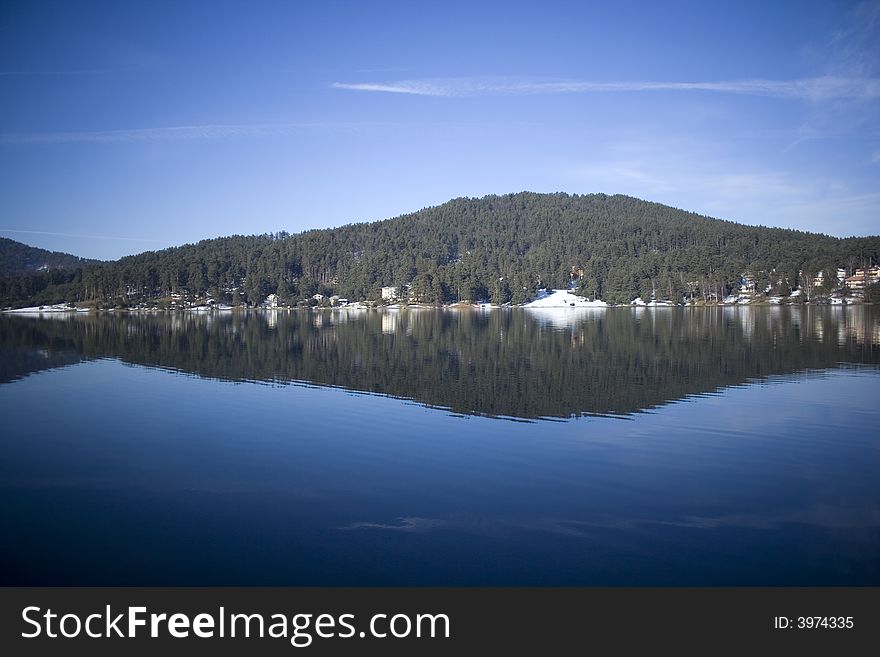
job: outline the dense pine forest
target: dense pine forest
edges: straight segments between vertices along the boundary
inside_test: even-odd
[[[73,269],[96,263],[98,261],[83,259],[70,254],[50,251],[26,245],[7,238],[0,237],[0,275],[5,277],[29,274],[40,271],[46,271],[50,269]]]
[[[841,267],[848,270],[880,260],[880,237],[839,238],[787,229],[746,226],[624,196],[523,193],[478,198],[462,198],[393,219],[299,233],[225,237],[101,263],[70,263],[35,273],[7,272],[0,280],[0,304],[6,306],[71,301],[118,305],[167,298],[174,294],[210,295],[219,302],[256,305],[273,293],[281,304],[303,303],[316,294],[341,296],[353,300],[378,300],[382,286],[409,287],[409,297],[428,304],[467,300],[524,303],[540,288],[576,286],[580,294],[614,303],[628,303],[633,297],[717,300],[740,286],[742,273],[749,272],[758,289],[784,295],[798,287],[800,278]]]

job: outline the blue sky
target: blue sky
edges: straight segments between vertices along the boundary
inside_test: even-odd
[[[53,2],[4,0],[0,13],[0,236],[89,257],[110,258],[221,235],[314,228],[386,218],[458,197],[522,191],[627,194],[743,223],[791,227],[840,235],[877,234],[880,215],[880,2],[500,2]]]

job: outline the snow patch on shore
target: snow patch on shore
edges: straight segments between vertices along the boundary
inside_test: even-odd
[[[77,309],[65,304],[57,304],[53,305],[39,306],[4,310],[3,313],[35,314],[50,313],[60,313],[75,312]]]
[[[591,301],[585,298],[572,294],[569,290],[559,289],[550,291],[544,290],[539,291],[537,298],[531,302],[524,305],[525,308],[601,308],[607,307],[607,303],[601,300]]]

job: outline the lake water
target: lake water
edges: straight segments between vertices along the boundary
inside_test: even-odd
[[[591,311],[451,310],[279,312],[41,317],[0,316],[0,566],[3,585],[880,585],[880,307],[808,307],[798,308],[615,309]]]

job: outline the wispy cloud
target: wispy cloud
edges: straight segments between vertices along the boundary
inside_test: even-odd
[[[544,79],[500,78],[439,78],[404,80],[385,83],[379,82],[352,83],[332,82],[332,88],[359,91],[442,97],[462,97],[486,95],[517,95],[667,91],[688,92],[698,91],[792,99],[814,102],[837,99],[880,99],[880,79],[867,77],[822,76],[792,80],[778,80],[756,79],[724,81],[690,82],[615,81],[609,82]]]
[[[712,216],[746,223],[790,227],[844,236],[855,234],[876,234],[874,225],[880,202],[880,193],[853,186],[835,176],[812,176],[804,178],[784,168],[772,169],[763,164],[714,159],[703,147],[691,148],[675,156],[654,154],[647,145],[641,152],[641,158],[632,153],[613,155],[574,168],[568,175],[590,191],[627,194],[666,203]]]
[[[868,0],[857,4],[849,11],[844,21],[834,29],[824,45],[814,49],[816,57],[827,72],[833,74],[854,74],[866,76],[876,76],[880,71],[880,3],[876,0]]]
[[[146,142],[173,140],[189,140],[246,137],[282,136],[294,134],[304,129],[314,128],[353,129],[357,124],[343,123],[276,123],[274,124],[213,124],[97,131],[22,133],[12,133],[0,134],[0,144],[47,143],[84,142],[107,143]]]
[[[46,76],[50,77],[69,76],[77,76],[100,75],[130,71],[130,68],[111,68],[109,69],[90,69],[68,70],[41,70],[33,71],[21,70],[10,70],[0,71],[0,77],[41,77]]]
[[[59,232],[28,230],[12,229],[0,228],[0,233],[23,234],[42,235],[86,239],[113,240],[139,242],[167,243],[167,241],[145,238],[140,238],[121,236],[93,235]]]

